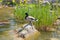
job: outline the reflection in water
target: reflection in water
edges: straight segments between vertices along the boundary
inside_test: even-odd
[[[7,31],[10,30],[15,29],[15,24],[14,20],[11,19],[10,22],[9,26],[11,27],[5,28],[0,28],[0,40],[13,40],[10,36],[9,32]],[[2,26],[7,27],[5,25]]]
[[[0,28],[0,32],[3,31],[5,31],[9,29],[7,28]]]
[[[9,24],[4,25],[2,24],[2,25],[0,25],[0,27],[2,27],[2,28],[0,28],[0,31],[12,30],[12,29],[15,29],[15,23],[13,19],[11,19]],[[3,27],[4,27],[4,28]]]
[[[13,19],[11,19],[10,22],[10,28],[11,30],[15,28],[15,23]]]
[[[52,32],[41,32],[42,36],[41,34],[39,40],[49,40],[51,38],[57,38],[55,39],[60,40],[60,28],[58,25],[58,29],[56,31]],[[59,32],[59,33],[57,32],[58,30]]]

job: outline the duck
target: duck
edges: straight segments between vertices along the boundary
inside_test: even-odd
[[[38,19],[37,19],[32,16],[31,16],[27,13],[25,13],[25,20],[29,21],[28,22],[28,24],[24,24],[23,27],[25,29],[29,31],[27,32],[33,32],[31,31],[35,30],[35,28],[33,24],[33,22],[38,21]]]
[[[33,33],[33,32],[35,29],[33,24],[32,23],[32,22],[37,21],[39,21],[37,19],[33,17],[28,15],[28,13],[25,13],[25,21],[26,19],[29,23],[23,25],[23,27],[19,29],[17,33],[18,33],[20,37],[25,38],[25,35],[29,33]]]
[[[28,22],[39,21],[37,19],[33,17],[28,15],[28,13],[25,13],[25,20],[30,21]]]
[[[22,31],[23,30],[24,30],[24,28],[34,26],[32,24],[33,21],[39,21],[37,19],[31,16],[30,17],[26,11],[25,16],[25,20],[26,20],[30,22],[28,24],[24,24],[23,27],[23,28],[22,27],[18,32],[18,33]]]

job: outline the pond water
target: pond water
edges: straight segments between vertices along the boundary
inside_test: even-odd
[[[15,26],[15,22],[12,20],[10,20],[10,25],[9,26],[11,27],[5,28],[0,28],[0,40],[13,40],[10,36],[9,32],[7,31],[12,30],[16,28]],[[58,26],[57,30],[54,32],[42,32],[44,31],[40,32],[41,34],[39,38],[36,40],[49,40],[51,38],[55,38],[60,39],[60,33],[56,32],[59,31],[60,31],[60,26]]]
[[[10,25],[0,25],[0,27],[4,27],[4,28],[0,28],[0,40],[13,40],[10,35],[9,32],[11,30],[13,30],[17,28],[16,23],[15,24],[14,20],[10,20]],[[49,40],[51,38],[58,38],[56,39],[60,40],[60,26],[58,26],[56,31],[54,32],[42,32],[44,31],[40,32],[41,34],[37,40]],[[1,10],[0,11],[0,12],[1,13],[6,13]],[[8,11],[7,9],[7,13],[9,11],[10,13],[10,9]],[[2,17],[1,14],[0,17]],[[5,28],[6,26],[8,28]],[[3,10],[5,11],[4,8]],[[59,32],[58,33],[58,31],[59,31]]]

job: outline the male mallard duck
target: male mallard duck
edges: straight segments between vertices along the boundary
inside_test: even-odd
[[[23,38],[25,38],[25,35],[29,33],[32,33],[35,29],[33,24],[32,26],[32,22],[35,21],[39,21],[33,17],[28,15],[28,13],[25,13],[26,17],[25,15],[25,19],[29,22],[28,24],[24,24],[23,27],[24,28],[20,28],[17,33],[19,33],[19,36]]]
[[[28,15],[28,13],[25,13],[26,16],[25,17],[26,20],[30,22],[35,21],[39,21],[33,17]]]

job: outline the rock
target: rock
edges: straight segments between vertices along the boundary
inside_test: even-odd
[[[9,36],[14,40],[25,40],[22,38],[17,36],[19,35],[16,33],[16,30],[10,30],[9,32]]]
[[[55,23],[53,24],[57,26],[60,25],[60,20],[58,18]]]
[[[0,2],[0,8],[2,8],[2,4]]]
[[[14,40],[16,39],[17,40],[21,39],[22,40],[38,40],[36,39],[40,36],[40,32],[38,32],[35,28],[33,24],[33,26],[29,24],[25,24],[25,25],[22,26],[24,27],[14,30],[11,32]]]
[[[0,8],[2,8],[1,5]]]
[[[60,31],[58,29],[57,33],[60,34]]]
[[[56,31],[56,29],[54,28],[50,28],[50,31]]]
[[[13,39],[14,40],[34,40],[32,39],[37,40],[39,38],[40,34],[41,33],[36,30],[35,32],[26,34],[25,36],[27,37],[24,38],[18,37],[18,33],[17,35],[16,30],[12,30],[8,32],[11,32],[9,33],[10,35]]]
[[[26,25],[22,25],[24,26],[22,27],[30,33],[34,32],[35,31],[37,30],[35,29],[34,25],[32,26],[28,24],[24,24]]]
[[[60,24],[60,17],[59,15],[55,23],[54,24],[55,26],[59,26]]]
[[[39,38],[40,34],[40,32],[36,31],[31,34],[28,34],[25,39],[26,40],[37,40]]]
[[[41,30],[42,31],[46,31],[47,32],[49,31],[52,32],[57,30],[55,28],[47,27],[41,27],[40,31]]]

